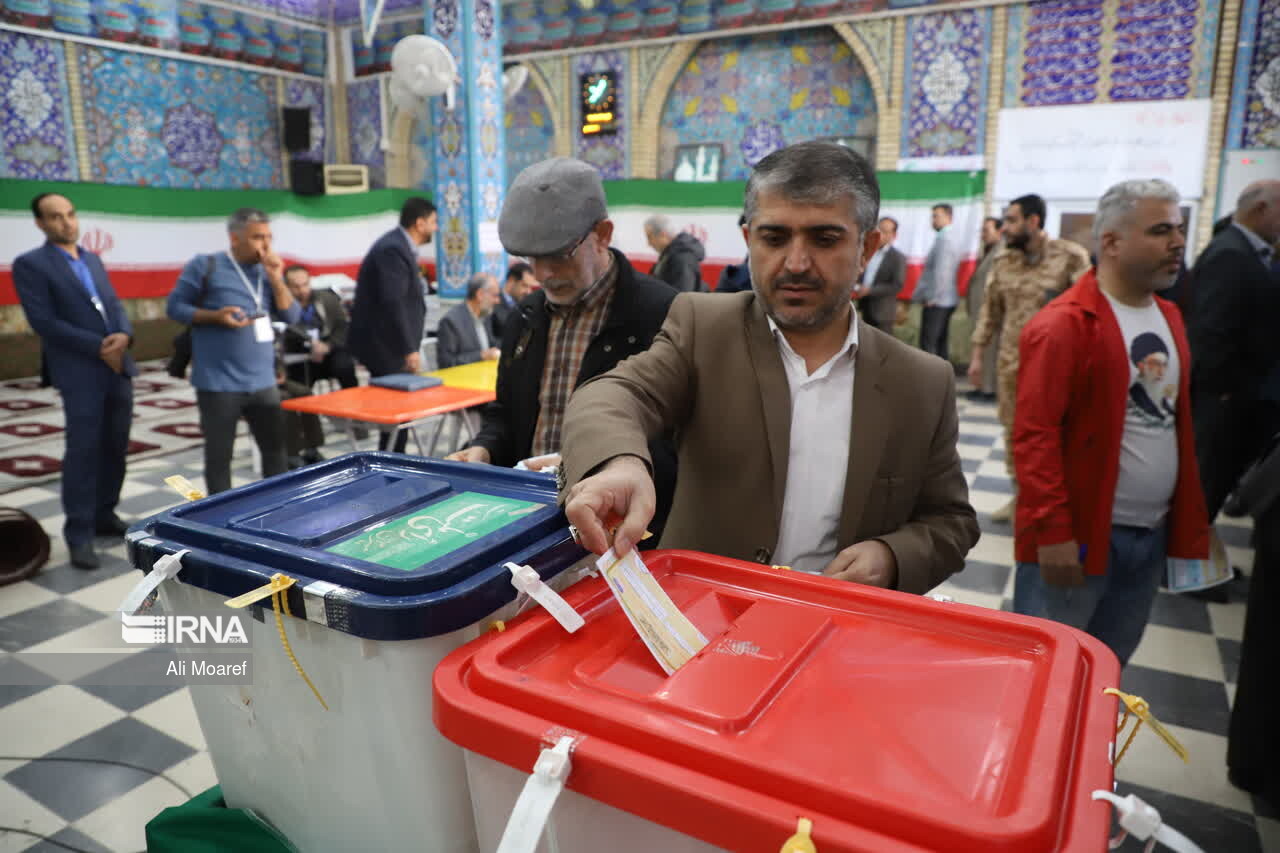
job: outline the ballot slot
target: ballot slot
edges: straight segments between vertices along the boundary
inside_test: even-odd
[[[448,494],[453,489],[447,481],[429,477],[407,478],[384,472],[373,472],[300,499],[284,498],[277,504],[234,516],[229,520],[228,527],[233,530],[248,531],[295,545],[310,547],[343,537],[358,530]]]

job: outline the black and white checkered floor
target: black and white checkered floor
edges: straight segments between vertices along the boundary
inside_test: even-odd
[[[0,853],[70,849],[131,852],[144,849],[143,826],[159,811],[216,782],[187,690],[149,687],[6,686],[4,656],[0,658],[0,825],[43,835],[65,847],[0,828]],[[1143,696],[1192,755],[1185,765],[1145,727],[1117,770],[1121,793],[1135,792],[1208,853],[1280,853],[1280,817],[1227,782],[1224,762],[1227,726],[1243,627],[1247,578],[1233,583],[1230,604],[1211,604],[1161,593],[1142,644],[1122,677],[1122,689]],[[99,638],[119,635],[116,608],[138,577],[125,561],[123,542],[100,541],[105,565],[93,573],[70,568],[60,534],[62,519],[56,482],[0,494],[0,505],[18,506],[38,517],[55,542],[50,566],[29,581],[0,588],[0,653],[100,648]],[[968,604],[1009,609],[1013,589],[1011,528],[991,523],[987,515],[1009,498],[1000,430],[993,407],[962,402],[960,448],[984,532],[964,571],[938,590]],[[176,473],[202,484],[199,448],[135,462],[130,468],[119,512],[129,520],[141,519],[179,501],[162,479]],[[1236,565],[1251,569],[1250,530],[1228,519],[1220,528]],[[41,757],[114,760],[149,768],[150,773],[117,765],[42,761]],[[245,440],[241,438],[235,484],[247,483],[252,476]],[[346,451],[346,444],[333,435],[326,455]],[[1142,846],[1130,838],[1121,849],[1138,851]]]

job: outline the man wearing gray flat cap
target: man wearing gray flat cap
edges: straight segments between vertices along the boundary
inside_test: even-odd
[[[481,430],[469,446],[447,457],[452,460],[508,466],[532,457],[552,456],[529,467],[557,464],[565,413],[571,392],[582,382],[611,370],[618,362],[647,349],[663,323],[677,291],[665,283],[636,271],[621,252],[609,247],[614,225],[609,219],[603,186],[598,169],[578,159],[555,158],[530,165],[515,178],[507,193],[497,228],[506,252],[528,261],[542,287],[523,298],[504,328],[495,399],[484,411]],[[659,509],[649,529],[660,532],[675,483],[675,451],[670,439],[662,438],[650,443]]]

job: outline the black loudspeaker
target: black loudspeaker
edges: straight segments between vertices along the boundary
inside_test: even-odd
[[[324,195],[323,163],[305,160],[295,159],[290,162],[290,178],[292,190],[295,194],[304,195]]]
[[[282,109],[284,133],[284,149],[290,153],[307,151],[311,148],[310,131],[310,107],[286,107]]]

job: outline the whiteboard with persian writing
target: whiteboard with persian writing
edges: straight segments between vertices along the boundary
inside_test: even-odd
[[[1160,178],[1171,182],[1187,200],[1202,197],[1209,134],[1210,100],[1193,100],[1007,109],[1000,110],[994,191],[995,198],[1009,199],[1028,193],[1059,199],[1098,199],[1110,186],[1122,180]]]

